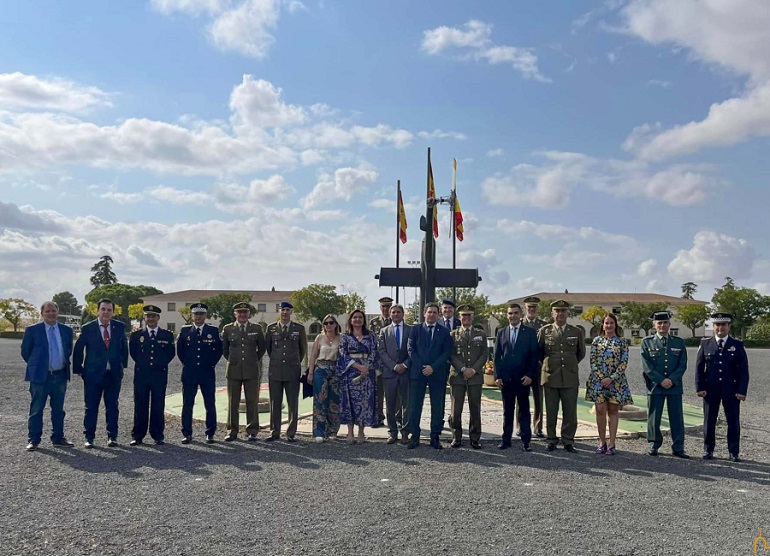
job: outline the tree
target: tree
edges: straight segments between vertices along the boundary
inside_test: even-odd
[[[190,306],[183,306],[178,309],[179,314],[185,322],[188,325],[192,323],[192,314]]]
[[[60,315],[79,315],[82,311],[82,307],[78,304],[75,296],[70,291],[65,291],[57,293],[53,296],[52,301],[58,305]]]
[[[489,318],[492,314],[494,306],[491,304],[487,295],[477,294],[476,288],[442,288],[437,291],[436,296],[438,302],[446,298],[454,300],[457,308],[467,304],[472,306],[475,310],[473,324],[482,326],[486,332]],[[507,317],[504,316],[502,323],[507,322]],[[502,314],[505,315],[505,310]],[[456,292],[455,296],[452,295]]]
[[[760,317],[770,314],[770,297],[761,294],[756,290],[751,288],[737,287],[729,276],[726,283],[722,288],[718,288],[712,299],[712,303],[718,312],[726,312],[732,315],[731,329],[742,338],[746,332]]]
[[[162,291],[154,287],[142,285],[135,286],[121,283],[114,283],[103,285],[95,288],[85,295],[86,302],[95,303],[102,298],[109,298],[115,303],[116,307],[120,307],[120,311],[115,310],[115,315],[119,315],[126,324],[130,324],[130,306],[142,302],[143,297],[162,294]],[[93,310],[89,305],[89,311]]]
[[[5,299],[0,299],[0,316],[8,321],[13,327],[14,332],[18,331],[22,319],[24,315],[33,316],[37,315],[37,310],[34,305],[20,298],[9,298]]]
[[[365,298],[356,292],[350,292],[341,296],[344,301],[345,308],[345,312],[349,313],[355,309],[357,309],[366,312],[366,305]]]
[[[698,285],[693,282],[687,282],[681,285],[682,296],[681,297],[685,299],[693,299],[693,296],[697,290]]]
[[[200,300],[208,306],[208,317],[215,319],[219,319],[219,326],[220,330],[226,325],[235,321],[233,306],[237,303],[247,301],[250,305],[250,317],[258,313],[251,303],[251,298],[250,294],[243,292],[227,292]]]
[[[690,304],[681,306],[676,309],[676,318],[692,331],[692,336],[696,337],[696,329],[702,326],[709,317],[710,312],[708,306],[697,304]]]
[[[420,301],[419,296],[415,296],[415,298],[412,303],[406,306],[405,319],[406,324],[418,324],[421,322],[420,305]]]
[[[752,340],[759,340],[766,341],[770,340],[770,323],[764,322],[759,323],[755,324],[748,329],[746,336],[747,339]]]
[[[291,303],[294,307],[294,312],[301,320],[314,320],[320,322],[328,314],[339,315],[346,312],[346,301],[341,295],[337,294],[333,285],[312,284],[308,286],[293,292],[290,298]]]
[[[590,335],[594,335],[594,329],[599,329],[604,317],[607,313],[607,310],[599,306],[593,306],[589,307],[580,314],[580,319],[585,321],[591,324]]]
[[[94,272],[89,282],[96,288],[106,285],[117,283],[117,278],[111,267],[113,260],[111,256],[107,255],[101,257],[95,265],[91,267],[91,271]]]
[[[554,300],[541,300],[538,306],[537,311],[537,316],[543,320],[547,323],[552,323],[553,319],[551,315],[551,310],[550,305]]]
[[[633,302],[623,302],[621,305],[621,312],[618,318],[619,322],[623,327],[632,328],[636,327],[642,329],[646,336],[654,325],[651,318],[652,313],[667,310],[667,304],[663,302],[645,304]]]

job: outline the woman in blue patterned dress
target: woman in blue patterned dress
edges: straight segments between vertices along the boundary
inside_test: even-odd
[[[357,443],[354,434],[354,425],[358,426],[357,442],[361,443],[365,442],[364,427],[376,425],[376,378],[375,371],[379,364],[376,339],[367,329],[365,314],[360,310],[356,309],[349,314],[345,333],[340,340],[339,357],[337,364],[337,372],[340,377],[340,423],[348,426],[347,443],[352,444]]]
[[[339,377],[336,371],[336,367],[339,355],[340,336],[341,328],[334,315],[328,314],[322,320],[323,327],[322,333],[317,336],[312,347],[309,362],[308,382],[313,385],[313,435],[316,442],[324,442],[326,439],[336,437],[340,425],[339,421],[340,399]]]
[[[626,342],[618,336],[619,328],[615,314],[609,313],[603,317],[601,333],[592,342],[590,354],[590,372],[586,386],[586,400],[594,402],[597,425],[600,441],[597,453],[602,454],[615,455],[616,451],[615,445],[619,418],[618,413],[620,407],[633,403],[627,379],[625,373],[628,361],[628,347]],[[609,413],[609,446],[606,438],[607,418]]]

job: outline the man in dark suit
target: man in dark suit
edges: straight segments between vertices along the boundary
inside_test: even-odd
[[[419,447],[420,423],[426,388],[429,388],[431,408],[431,446],[436,449],[442,449],[439,437],[443,427],[447,377],[447,364],[451,355],[452,343],[448,328],[438,325],[438,305],[432,301],[425,305],[424,316],[426,322],[414,326],[410,334],[407,348],[411,363],[410,368],[409,418],[411,433],[411,438],[407,447],[411,449]]]
[[[543,416],[544,396],[539,377],[534,380],[530,386],[534,403],[532,419],[532,427],[534,435],[538,438],[545,438],[543,431]],[[523,301],[526,314],[523,317],[521,321],[522,326],[531,328],[536,334],[541,327],[548,323],[538,316],[538,307],[541,300],[535,296],[525,297]],[[521,428],[520,423],[516,422],[518,411],[514,411],[514,415],[516,432],[516,436],[521,436]],[[542,358],[538,363],[538,369],[542,363]]]
[[[29,452],[36,450],[41,440],[43,429],[43,412],[47,401],[50,397],[52,431],[51,438],[52,444],[56,446],[70,447],[75,445],[64,437],[64,404],[67,386],[70,376],[70,358],[73,347],[73,332],[71,328],[57,322],[58,312],[58,305],[51,301],[45,301],[41,307],[42,321],[26,328],[21,345],[21,356],[27,364],[25,380],[30,383],[31,400],[28,421],[28,443],[26,448]]]
[[[148,430],[156,445],[163,445],[165,424],[164,409],[168,375],[168,366],[175,356],[175,340],[172,332],[158,327],[161,309],[153,305],[144,305],[143,310],[146,327],[131,334],[129,340],[129,353],[135,363],[134,372],[134,419],[131,446],[141,445]]]
[[[497,448],[504,449],[511,447],[515,409],[518,405],[518,421],[521,426],[522,450],[529,452],[532,432],[530,424],[529,394],[531,385],[537,378],[540,353],[536,332],[521,323],[522,312],[519,304],[511,303],[507,309],[508,326],[498,330],[496,338],[494,354],[494,376],[496,383],[501,389],[504,410],[502,439]]]
[[[112,319],[114,312],[114,303],[109,299],[99,299],[97,304],[98,312],[97,319],[84,325],[80,336],[74,345],[73,366],[73,373],[82,375],[85,392],[85,407],[84,426],[85,448],[93,448],[98,416],[99,406],[103,396],[105,408],[108,441],[107,446],[112,447],[117,445],[119,409],[119,397],[124,370],[128,365],[128,346],[125,331],[125,326],[122,322]]]
[[[456,303],[451,299],[442,299],[441,311],[442,315],[439,319],[437,323],[451,331],[461,327],[461,321],[455,315]]]
[[[192,417],[196,394],[199,388],[203,398],[206,415],[205,424],[206,428],[205,433],[206,442],[210,444],[214,442],[214,436],[217,426],[217,418],[215,398],[215,389],[216,385],[215,368],[223,353],[223,344],[217,327],[206,324],[208,306],[203,303],[195,303],[190,307],[194,324],[183,326],[177,339],[177,354],[183,366],[181,381],[183,388],[183,404],[181,420],[183,438],[181,443],[188,444],[192,441]]]
[[[409,423],[409,410],[408,403],[410,379],[408,370],[410,364],[407,346],[412,327],[404,323],[404,308],[400,305],[393,305],[390,310],[389,317],[392,322],[381,330],[378,340],[378,351],[382,365],[382,376],[386,401],[386,415],[389,432],[388,444],[397,443],[399,430],[403,444],[408,443]]]
[[[730,461],[740,462],[740,403],[746,399],[749,380],[748,358],[743,343],[729,336],[731,315],[719,312],[711,315],[715,336],[711,338],[705,338],[701,341],[696,360],[696,391],[698,396],[703,398],[704,418],[704,450],[703,459],[712,460],[715,446],[715,430],[720,404],[723,406],[727,424],[727,440]]]

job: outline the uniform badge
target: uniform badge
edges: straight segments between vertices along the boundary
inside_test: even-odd
[[[208,339],[210,340],[212,337],[211,333],[210,335],[209,333],[207,336],[207,340]]]
[[[727,351],[732,352],[736,351],[736,350],[735,346],[731,346]]]
[[[144,343],[145,339],[144,335],[143,337],[142,335],[139,340],[141,342],[139,343]]]

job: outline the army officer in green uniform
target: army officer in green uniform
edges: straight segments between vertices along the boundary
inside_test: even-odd
[[[680,338],[670,335],[670,314],[666,311],[660,311],[651,315],[656,333],[643,339],[641,347],[642,367],[648,394],[648,454],[656,457],[663,440],[660,427],[664,402],[667,406],[672,442],[672,454],[685,459],[689,457],[684,450],[684,424],[682,400],[683,392],[682,379],[687,367],[687,354],[684,341]]]
[[[562,418],[561,439],[566,451],[575,453],[574,438],[577,428],[577,401],[579,380],[578,371],[579,364],[586,354],[584,335],[580,328],[567,324],[569,303],[563,300],[558,300],[551,303],[551,314],[555,322],[540,328],[538,332],[538,342],[542,359],[541,384],[544,390],[548,451],[555,451],[558,440],[556,433],[557,414],[561,403]]]
[[[256,441],[259,430],[258,402],[261,379],[261,360],[266,350],[266,344],[261,326],[249,321],[253,307],[247,302],[239,302],[232,307],[236,321],[225,326],[222,331],[223,353],[226,363],[226,372],[228,395],[227,434],[225,441],[235,440],[239,432],[239,413],[241,392],[243,388],[246,402],[246,431],[249,441]]]

